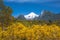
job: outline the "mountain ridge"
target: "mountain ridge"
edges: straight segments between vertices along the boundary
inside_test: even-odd
[[[21,18],[21,15],[20,15],[20,18],[17,18],[21,20],[21,19],[24,20],[26,19],[26,20],[45,20],[45,21],[48,21],[48,20],[55,21],[55,20],[60,20],[60,14],[55,14],[49,11],[51,11],[43,10],[40,15],[38,15],[36,13],[32,12],[26,15],[23,15],[22,18]],[[22,19],[23,18],[23,19]]]

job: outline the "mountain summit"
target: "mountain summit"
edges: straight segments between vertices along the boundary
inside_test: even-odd
[[[36,17],[39,17],[39,15],[38,15],[33,12],[29,13],[28,15],[24,15],[24,17],[28,20],[32,20]]]

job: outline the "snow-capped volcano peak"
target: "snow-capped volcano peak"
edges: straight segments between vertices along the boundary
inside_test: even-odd
[[[24,15],[24,17],[28,20],[30,20],[35,19],[33,18],[40,16],[38,15],[33,12],[29,13],[28,15]]]

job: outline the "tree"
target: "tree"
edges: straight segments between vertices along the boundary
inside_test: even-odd
[[[9,26],[9,24],[13,19],[12,15],[11,17],[12,13],[12,9],[10,7],[6,7],[1,11],[0,15],[1,13],[0,20],[1,18],[1,23],[5,24],[7,27],[7,23]]]
[[[12,9],[10,7],[6,6],[3,4],[3,0],[0,0],[1,4],[0,2],[1,6],[0,4],[0,22],[2,27],[4,28],[4,27],[9,25],[12,20],[13,22],[13,18],[15,17],[11,16],[12,14]]]

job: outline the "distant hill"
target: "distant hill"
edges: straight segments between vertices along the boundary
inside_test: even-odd
[[[25,15],[20,15],[16,18],[19,20],[26,20],[24,16]]]

